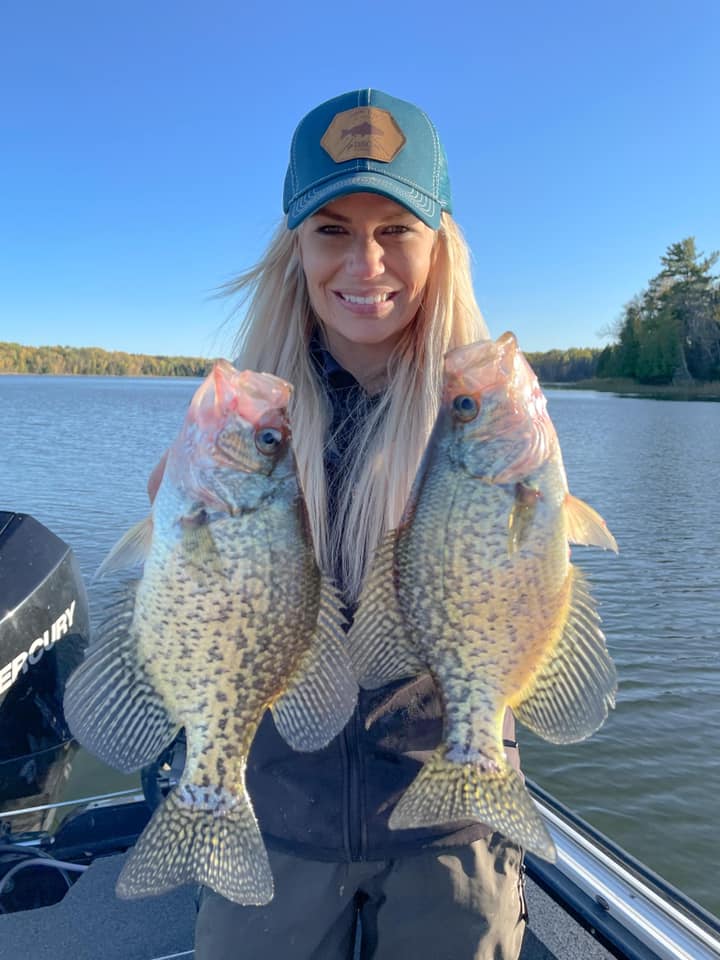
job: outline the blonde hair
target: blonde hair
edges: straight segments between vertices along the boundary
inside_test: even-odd
[[[398,525],[440,404],[443,356],[451,348],[489,336],[473,292],[468,248],[456,223],[444,212],[435,243],[434,258],[417,317],[406,329],[388,361],[386,389],[353,439],[351,457],[343,466],[337,520],[330,526],[323,456],[332,410],[309,354],[308,345],[314,327],[323,327],[310,306],[299,250],[298,235],[282,222],[259,263],[224,286],[223,293],[242,295],[237,310],[247,305],[235,342],[238,367],[274,373],[294,384],[291,414],[294,449],[319,564],[329,574],[340,571],[347,600],[357,600],[371,558],[384,533]]]

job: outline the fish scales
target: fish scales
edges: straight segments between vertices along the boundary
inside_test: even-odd
[[[568,539],[615,548],[614,541],[595,512],[569,495],[558,443],[536,380],[510,334],[448,354],[444,403],[415,483],[404,519],[379,550],[349,638],[361,685],[370,686],[429,670],[438,685],[445,708],[444,742],[397,804],[389,820],[392,828],[406,828],[470,819],[479,819],[550,860],[554,855],[553,844],[518,775],[508,765],[502,741],[503,717],[508,706],[539,735],[559,743],[585,738],[601,724],[613,702],[616,680],[592,601],[577,570],[569,564]]]
[[[238,372],[221,362],[195,396],[180,435],[170,452],[150,522],[128,533],[105,566],[119,566],[143,556],[143,577],[109,615],[96,648],[68,683],[65,712],[75,737],[104,760],[127,771],[151,762],[184,726],[187,735],[186,764],[180,779],[141,836],[118,881],[118,892],[127,898],[157,893],[187,882],[202,882],[237,903],[262,904],[272,899],[273,885],[269,862],[244,782],[248,753],[263,712],[272,708],[278,730],[295,749],[318,750],[342,729],[355,706],[357,689],[345,648],[335,594],[319,575],[295,472],[286,415],[290,386],[270,375]]]
[[[451,458],[443,459],[448,444],[438,443],[437,469],[429,471],[423,493],[427,506],[398,539],[398,558],[403,570],[400,604],[404,617],[420,639],[419,652],[442,680],[452,717],[457,712],[478,729],[477,737],[489,728],[488,710],[496,722],[502,722],[495,702],[508,689],[523,690],[537,658],[543,654],[547,633],[560,618],[568,578],[562,574],[562,564],[545,562],[546,545],[540,525],[535,529],[521,557],[507,555],[507,528],[502,518],[508,514],[513,495],[508,489],[487,484],[482,498],[476,497],[477,480],[453,469]],[[482,669],[486,683],[473,686],[468,680],[477,671]],[[486,736],[483,750],[494,752],[494,739]],[[561,533],[555,538],[566,555],[567,545]],[[436,565],[443,571],[441,577],[432,577]],[[474,697],[482,696],[482,712]],[[424,559],[431,555],[435,558],[431,566]],[[445,513],[444,522],[436,522]]]
[[[299,517],[294,535],[285,515],[293,510],[294,491],[293,486],[267,504],[266,510],[213,523],[214,564],[203,569],[201,552],[197,562],[186,563],[184,551],[169,558],[159,553],[148,573],[150,581],[137,600],[138,616],[153,627],[146,655],[149,672],[171,709],[190,702],[196,704],[189,722],[193,729],[205,731],[210,703],[197,694],[226,698],[224,709],[213,717],[220,757],[228,758],[227,736],[241,737],[239,755],[246,756],[255,731],[248,721],[277,696],[277,678],[291,674],[314,629],[320,593],[312,554],[298,537]],[[168,625],[177,642],[177,655],[157,658],[157,643],[167,635]],[[185,778],[192,776],[194,763],[211,759],[206,749],[189,752]],[[243,645],[219,643],[208,651],[208,632],[220,641],[229,635],[243,635]],[[153,588],[154,566],[161,581],[172,587],[171,597]],[[167,607],[172,608],[173,622],[165,626]],[[188,670],[178,672],[178,664],[187,664]]]

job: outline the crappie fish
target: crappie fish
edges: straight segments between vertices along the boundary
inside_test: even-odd
[[[443,404],[401,524],[378,548],[349,638],[352,657],[361,685],[370,688],[429,671],[440,689],[445,708],[444,740],[397,803],[389,821],[391,828],[419,827],[470,819],[485,823],[547,860],[554,858],[556,849],[520,777],[510,766],[503,750],[502,725],[506,708],[539,736],[558,744],[581,741],[601,726],[614,702],[616,675],[583,574],[569,562],[568,541],[618,550],[600,515],[569,494],[558,440],[536,378],[510,332],[494,342],[490,340],[455,349],[446,355]]]
[[[272,898],[273,882],[267,855],[245,785],[247,755],[264,710],[271,708],[278,731],[294,749],[319,750],[341,731],[356,705],[357,691],[332,588],[320,580],[295,470],[286,410],[292,388],[277,376],[237,370],[221,360],[195,394],[179,436],[171,448],[149,522],[135,528],[120,542],[105,565],[119,567],[144,555],[143,576],[110,614],[89,657],[71,677],[65,695],[65,714],[75,738],[104,761],[124,771],[135,770],[155,759],[185,726],[188,754],[183,776],[144,830],[118,880],[118,894],[129,898],[160,892],[190,881],[205,884],[237,903],[264,904]]]

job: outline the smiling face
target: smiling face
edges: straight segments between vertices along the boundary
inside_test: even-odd
[[[312,308],[324,327],[328,347],[337,360],[360,379],[384,365],[400,337],[417,313],[431,267],[436,234],[433,230],[396,202],[376,194],[359,193],[336,198],[299,226],[300,253]]]

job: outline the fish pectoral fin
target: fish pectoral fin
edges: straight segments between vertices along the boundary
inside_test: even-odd
[[[153,520],[151,515],[129,529],[112,548],[96,572],[93,579],[98,579],[110,572],[120,570],[144,563],[150,551],[153,532]]]
[[[134,598],[128,593],[113,609],[100,628],[98,641],[85,660],[70,677],[65,690],[64,705],[65,716],[73,736],[86,748],[110,765],[126,772],[136,770],[155,759],[177,734],[180,726],[171,719],[163,702],[138,658],[137,643],[131,629]]]
[[[535,516],[537,504],[542,495],[538,489],[522,482],[516,482],[515,487],[515,494],[513,504],[508,519],[508,552],[511,556],[520,548],[529,535]]]
[[[567,531],[567,537],[570,542],[581,545],[592,545],[618,553],[618,546],[603,519],[596,511],[583,501],[567,493],[564,502]]]
[[[316,632],[308,649],[301,658],[286,690],[271,706],[277,730],[290,746],[299,751],[311,751],[321,749],[342,731],[356,706],[358,689],[351,663],[345,646],[337,595],[332,587],[325,581],[321,584],[320,604]]]
[[[554,861],[556,857],[555,847],[539,813],[524,785],[521,777],[504,760],[484,771],[479,764],[452,762],[444,756],[444,745],[433,754],[398,802],[389,818],[390,829],[405,829],[446,824],[467,820],[479,821],[504,834],[507,838],[545,859]]]
[[[183,796],[182,787],[178,787],[169,794],[139,838],[117,881],[117,892],[120,897],[131,899],[165,892],[183,884],[193,882],[207,885],[227,899],[244,905],[264,905],[273,897],[273,879],[264,843],[247,793],[230,798],[225,791],[208,790],[210,803],[194,802],[201,791],[200,787],[193,791],[194,801]]]
[[[556,648],[536,673],[520,702],[510,704],[517,719],[546,740],[560,744],[576,742],[588,737],[600,727],[607,717],[609,708],[614,707],[617,684],[616,670],[607,649],[594,602],[589,593],[585,579],[578,569],[571,566],[568,575],[571,580],[568,616]]]
[[[395,585],[394,562],[395,532],[390,531],[378,547],[367,583],[362,593],[353,625],[348,633],[348,641],[352,663],[361,686],[371,689],[405,677],[413,677],[427,671],[427,666],[420,658],[415,648],[400,609]]]

